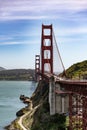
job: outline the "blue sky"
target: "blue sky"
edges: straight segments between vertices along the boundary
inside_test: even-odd
[[[13,0],[0,0],[0,66],[4,67],[8,69],[21,68],[34,68],[35,56],[35,55],[40,53],[41,37],[41,27],[42,23],[45,24],[53,24],[54,31],[55,33],[56,39],[60,52],[65,68],[67,68],[71,65],[77,62],[84,61],[82,60],[87,60],[87,0],[43,0]]]

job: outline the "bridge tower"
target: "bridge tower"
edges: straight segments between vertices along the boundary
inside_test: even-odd
[[[42,25],[42,32],[41,47],[41,70],[43,75],[45,71],[45,65],[48,64],[49,66],[49,72],[52,73],[53,73],[53,37],[52,36],[53,32],[52,25]],[[49,53],[48,55],[50,56],[45,56],[46,54],[45,55],[46,51],[50,52]],[[49,44],[48,42],[49,40]]]
[[[38,76],[40,75],[38,75],[40,72],[40,55],[35,55],[35,76],[36,82],[38,80]]]

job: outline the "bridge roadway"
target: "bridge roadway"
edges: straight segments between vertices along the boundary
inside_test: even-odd
[[[87,95],[87,80],[74,80],[63,78],[55,74],[46,73],[45,72],[43,77],[48,79],[49,81],[50,79],[53,75],[55,82],[55,83],[59,83],[61,87],[62,89],[63,87],[63,90],[67,91],[64,93],[77,93],[75,94],[79,93],[77,94]],[[58,93],[57,90],[56,93]],[[63,94],[63,91],[62,92]]]

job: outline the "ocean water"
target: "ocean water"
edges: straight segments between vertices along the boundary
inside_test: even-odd
[[[31,81],[0,81],[0,130],[4,130],[4,126],[5,126],[11,123],[11,121],[13,121],[16,117],[16,112],[22,108],[25,107],[25,104],[22,103],[19,98],[21,94],[23,94],[30,97],[34,91],[36,87],[36,83]]]

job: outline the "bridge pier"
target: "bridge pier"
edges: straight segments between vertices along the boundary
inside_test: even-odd
[[[56,93],[55,98],[55,103],[56,113],[67,113],[69,108],[69,98],[68,94],[64,93],[64,90],[61,89],[61,85],[60,84],[56,82],[55,84],[56,88],[55,86]],[[57,94],[57,92],[58,92],[58,93]]]
[[[53,75],[50,79],[49,84],[49,99],[50,111],[50,115],[54,115],[56,113],[55,108],[55,81]]]
[[[65,92],[61,90],[61,88],[60,84],[56,82],[55,81],[54,77],[53,76],[50,78],[49,85],[49,99],[50,111],[50,115],[54,115],[54,114],[58,113],[62,114],[60,113],[67,113],[69,108],[69,96],[68,95],[64,93]],[[57,90],[59,93],[56,93]],[[61,91],[61,94],[60,92]]]
[[[56,113],[62,113],[61,109],[62,111],[62,107],[61,96],[62,95],[54,93],[56,94],[55,101],[56,99],[55,103],[56,102],[55,106],[56,104]],[[56,83],[55,84],[55,89],[59,91],[60,89],[60,84]]]
[[[64,112],[64,100],[65,102],[64,97],[61,97],[61,100],[62,104],[61,102],[62,110],[61,108],[63,114]]]

